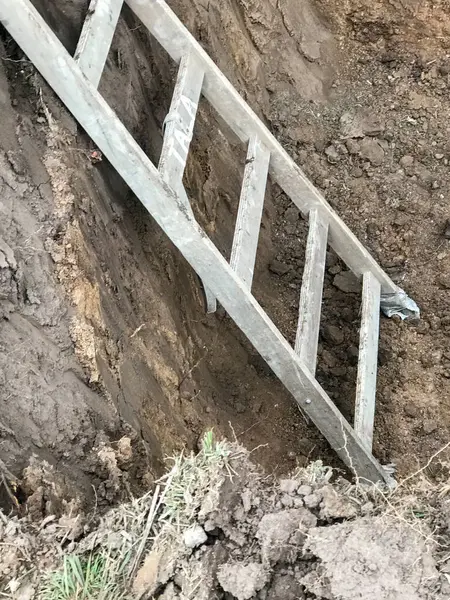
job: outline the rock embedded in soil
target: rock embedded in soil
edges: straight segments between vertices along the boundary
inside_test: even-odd
[[[208,538],[206,533],[204,529],[198,523],[185,531],[183,536],[183,540],[186,547],[193,549],[201,545],[206,542]]]
[[[446,289],[450,289],[450,274],[446,273],[444,273],[438,276],[438,283],[441,288]]]
[[[294,479],[284,479],[280,480],[280,488],[281,492],[288,494],[293,494],[297,489],[299,485],[299,482]]]
[[[332,353],[325,349],[324,348],[321,355],[323,363],[327,366],[331,368],[335,367],[337,363],[336,359]]]
[[[450,220],[447,220],[445,225],[445,229],[444,230],[443,235],[446,239],[450,239]]]
[[[303,500],[305,505],[308,509],[314,509],[318,507],[321,501],[321,497],[319,494],[313,493],[311,495],[305,496]]]
[[[350,271],[343,271],[335,276],[332,283],[338,289],[346,293],[352,293],[359,294],[361,291],[361,285],[359,281],[354,274]]]
[[[291,269],[288,265],[277,260],[273,260],[269,265],[269,270],[273,273],[280,276],[285,274]]]
[[[358,142],[356,140],[352,139],[348,139],[346,142],[346,147],[348,151],[351,155],[357,155],[360,151],[360,146]]]
[[[424,421],[423,426],[423,430],[426,435],[428,435],[432,433],[437,430],[438,426],[437,422],[436,421],[431,419],[428,419]]]
[[[368,160],[373,166],[379,166],[383,163],[384,159],[385,153],[379,141],[375,139],[371,138],[364,138],[360,144],[360,154],[361,158]]]
[[[355,113],[347,112],[342,114],[340,121],[341,136],[343,139],[350,138],[361,138],[365,136],[376,136],[384,132],[385,128],[385,123],[378,115],[370,113]]]
[[[363,171],[360,167],[354,166],[356,167],[353,167],[350,173],[354,178],[359,178],[363,176]]]
[[[256,595],[256,593],[264,587],[267,581],[268,576],[264,568],[260,563],[255,562],[251,562],[245,565],[237,563],[226,563],[221,566],[218,571],[217,576],[220,585],[224,591],[229,593],[238,600],[248,600]]]
[[[313,491],[311,486],[305,484],[298,487],[297,492],[300,496],[307,496],[311,494],[312,492]]]
[[[340,156],[335,146],[331,145],[325,149],[325,154],[327,157],[328,162],[331,164],[337,164],[340,160]]]
[[[284,213],[284,217],[287,222],[292,224],[296,224],[298,222],[299,218],[299,209],[294,206],[290,206]]]
[[[350,519],[356,517],[358,513],[357,506],[347,497],[341,494],[338,494],[332,485],[326,485],[319,490],[321,496],[320,509],[320,519],[325,520]]]
[[[400,159],[399,163],[401,167],[405,169],[409,169],[413,166],[414,162],[414,157],[409,155],[405,155]]]
[[[323,328],[322,334],[324,339],[328,342],[334,345],[340,345],[344,340],[344,333],[339,327],[334,325],[326,324]]]

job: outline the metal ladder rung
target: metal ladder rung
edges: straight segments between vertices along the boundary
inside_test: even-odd
[[[249,141],[247,156],[235,230],[231,254],[230,265],[247,287],[251,289],[259,235],[261,223],[270,159],[270,153],[257,136],[253,136]]]
[[[356,392],[356,398],[354,428],[362,443],[368,450],[372,451],[375,406],[379,329],[380,313],[380,302],[381,284],[371,272],[366,272],[363,277],[362,304],[362,311],[360,333],[359,357]]]
[[[163,178],[175,189],[181,183],[186,164],[193,132],[197,110],[203,84],[204,70],[196,60],[193,53],[189,52],[182,57],[180,64],[176,83],[169,112],[165,120],[164,141],[158,168]]]
[[[98,87],[104,68],[123,4],[123,0],[91,0],[87,15],[81,33],[74,57],[79,66],[84,74],[96,88]]]
[[[307,241],[305,263],[300,298],[299,315],[295,346],[295,352],[314,375],[316,369],[317,353],[321,315],[323,287],[328,231],[328,225],[321,217],[317,208],[309,212],[309,229]]]

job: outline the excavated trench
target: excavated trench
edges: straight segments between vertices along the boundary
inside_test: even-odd
[[[49,463],[68,487],[101,504],[117,501],[125,492],[146,489],[161,473],[165,457],[185,447],[193,448],[207,427],[244,444],[267,470],[284,472],[318,458],[336,465],[335,457],[319,433],[304,421],[289,395],[222,310],[206,316],[200,281],[105,159],[97,160],[94,146],[3,29],[1,33],[0,228],[0,457],[5,478],[18,477],[33,458],[23,484],[25,494],[34,494],[43,481],[42,461]],[[202,45],[379,261],[421,306],[424,317],[418,325],[382,320],[375,454],[384,462],[395,462],[404,475],[439,449],[448,438],[450,357],[447,335],[450,322],[448,297],[450,257],[446,228],[450,147],[448,140],[450,69],[447,45],[449,26],[445,2],[412,6],[403,3],[319,0],[299,3],[291,0],[227,0],[219,3],[179,0],[169,3]],[[122,14],[99,89],[152,160],[157,162],[162,142],[162,124],[169,107],[177,67],[126,8]],[[199,222],[225,256],[229,257],[246,151],[207,104],[202,102],[184,182]],[[255,295],[291,342],[295,332],[307,224],[275,185],[268,185],[255,278]],[[360,309],[356,285],[332,251],[328,253],[318,378],[347,418],[351,418],[356,372],[355,357]],[[74,50],[89,3],[85,0],[35,0],[35,4],[70,52]],[[131,442],[113,484],[103,449],[125,438]],[[3,505],[12,501],[3,485]],[[350,114],[354,130],[344,130]]]

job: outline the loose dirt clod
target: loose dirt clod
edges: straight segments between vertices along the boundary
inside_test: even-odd
[[[223,590],[230,593],[238,600],[248,600],[256,595],[256,593],[263,588],[267,580],[267,574],[260,563],[252,562],[246,565],[240,564],[234,564],[226,563],[219,568],[217,575],[218,580]]]
[[[97,515],[85,515],[84,528],[67,544],[74,524],[67,522],[64,537],[59,534],[54,519],[46,517],[39,525],[28,519],[1,517],[0,571],[2,575],[0,592],[9,593],[16,589],[16,598],[32,588],[40,600],[53,600],[62,585],[69,595],[56,596],[58,600],[97,598],[100,588],[107,592],[109,600],[164,599],[229,600],[303,600],[313,598],[327,600],[446,600],[449,534],[445,524],[450,514],[449,486],[432,487],[420,476],[414,488],[406,481],[393,492],[377,487],[354,486],[341,478],[330,484],[333,472],[319,463],[297,470],[287,484],[264,476],[249,460],[249,455],[237,445],[216,441],[210,432],[203,439],[198,455],[176,457],[172,468],[161,480],[154,492],[113,509],[99,519]],[[282,498],[303,502],[297,491],[308,492],[304,499],[315,497],[309,508],[283,508]]]

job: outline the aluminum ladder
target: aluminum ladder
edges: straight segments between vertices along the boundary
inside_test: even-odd
[[[392,482],[391,475],[372,455],[380,306],[386,312],[418,316],[417,306],[391,280],[328,204],[163,0],[126,0],[128,5],[180,67],[169,113],[166,119],[162,152],[158,167],[151,162],[97,90],[124,0],[92,0],[74,58],[69,54],[29,0],[0,0],[0,21],[67,107],[203,281],[210,311],[214,310],[217,299],[293,396],[301,410],[308,415],[343,461],[360,480]],[[241,140],[249,145],[230,262],[226,261],[195,220],[182,180],[201,93]],[[251,289],[267,177],[268,173],[309,220],[305,267],[300,295],[298,327],[294,349],[285,339],[252,294]],[[327,243],[331,246],[346,264],[362,281],[362,312],[354,426],[348,423],[315,378],[315,374]]]

